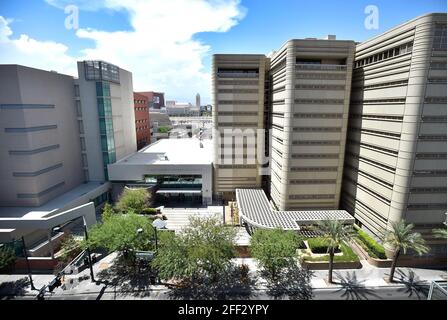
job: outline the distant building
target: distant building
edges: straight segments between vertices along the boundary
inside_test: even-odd
[[[198,92],[196,95],[196,107],[200,109],[201,105],[200,95]]]
[[[161,139],[168,138],[170,133],[166,131],[166,128],[169,132],[172,128],[172,124],[168,115],[168,114],[160,112],[154,112],[150,111],[150,119],[151,139],[151,143],[152,143]],[[160,132],[159,128],[163,128],[162,132]]]
[[[136,92],[139,94],[146,96],[148,100],[149,104],[149,108],[158,109],[165,107],[165,103],[164,94],[165,93],[148,91],[146,92]]]
[[[149,114],[149,107],[148,98],[145,96],[134,92],[134,100],[135,120],[137,147],[138,150],[144,147],[149,144],[150,144],[151,138]]]

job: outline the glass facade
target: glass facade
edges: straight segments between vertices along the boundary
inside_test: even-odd
[[[97,103],[99,119],[100,134],[101,140],[101,147],[103,156],[103,160],[105,179],[108,180],[107,165],[116,161],[114,134],[113,126],[112,109],[110,93],[110,83],[102,81],[100,82],[96,82],[96,87]]]

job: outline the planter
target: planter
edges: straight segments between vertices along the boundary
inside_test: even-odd
[[[301,264],[304,268],[306,268],[310,270],[328,270],[329,268],[329,262],[321,261],[302,261]],[[358,269],[362,268],[362,264],[358,261],[355,261],[351,262],[334,262],[333,265],[333,269]]]
[[[379,259],[369,256],[368,252],[363,249],[363,248],[354,240],[350,242],[351,246],[356,247],[354,248],[358,250],[356,251],[360,251],[361,255],[365,257],[368,263],[376,267],[384,268],[388,268],[391,267],[392,261],[391,259]]]

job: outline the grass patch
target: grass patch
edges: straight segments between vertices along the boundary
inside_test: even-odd
[[[316,237],[318,238],[310,238],[307,240],[310,250],[311,248],[312,253],[320,253],[318,254],[324,253],[328,253],[328,246],[329,242],[327,239]],[[341,252],[339,251],[341,250],[337,249],[336,248],[335,253]]]
[[[357,233],[357,238],[356,236],[355,241],[373,258],[380,259],[384,259],[388,258],[386,256],[384,247],[381,245],[373,238],[364,231],[359,228],[358,226],[354,225],[354,227]]]
[[[352,249],[347,245],[343,243],[340,247],[342,254],[342,255],[337,256],[336,254],[334,257],[334,262],[358,262],[359,258]],[[320,257],[316,257],[304,256],[303,259],[305,261],[311,261],[317,262],[319,261],[324,262],[328,262],[329,260],[329,255],[327,254],[325,255]]]

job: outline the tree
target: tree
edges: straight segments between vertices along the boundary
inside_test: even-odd
[[[258,229],[252,234],[250,251],[252,255],[258,262],[267,277],[271,280],[276,280],[277,277],[282,269],[288,265],[288,258],[295,256],[298,248],[300,239],[296,233],[292,231],[285,231],[281,229]]]
[[[351,225],[345,225],[339,220],[326,219],[318,222],[316,227],[318,231],[322,234],[320,238],[326,239],[328,246],[329,259],[329,263],[328,282],[333,284],[333,265],[335,250],[339,248],[342,243],[349,240],[353,235],[353,231]]]
[[[132,210],[127,214],[114,214],[102,222],[95,225],[89,230],[89,240],[83,245],[92,248],[103,248],[110,252],[116,251],[125,252],[135,250],[145,250],[152,249],[153,247],[154,232],[151,223],[153,222],[148,217],[135,214]],[[140,228],[144,231],[140,234],[136,232]]]
[[[0,272],[9,272],[12,268],[14,265],[16,258],[15,252],[13,248],[9,246],[5,245],[4,245],[0,247]]]
[[[136,213],[140,214],[143,210],[149,206],[150,202],[150,196],[149,192],[145,189],[141,188],[137,189],[125,189],[122,193],[116,205],[116,210],[122,213],[126,213],[131,210],[132,210]]]
[[[214,217],[210,218],[205,218],[191,217],[189,224],[181,233],[166,237],[160,246],[159,251],[152,264],[158,271],[161,278],[178,280],[192,287],[196,287],[202,285],[207,282],[214,283],[218,280],[220,274],[224,272],[231,264],[231,259],[235,256],[235,251],[234,247],[235,243],[236,229],[223,225],[220,219]]]
[[[104,221],[108,219],[113,215],[115,214],[115,211],[112,206],[108,203],[106,203],[103,208],[102,211],[102,221]]]
[[[434,228],[433,233],[436,238],[440,238],[447,239],[447,228],[438,228],[440,229],[435,229]]]
[[[394,282],[394,274],[398,259],[402,251],[405,255],[408,250],[413,250],[420,255],[429,251],[429,247],[425,246],[425,242],[420,233],[413,232],[414,224],[408,224],[403,220],[391,223],[392,230],[386,233],[385,242],[394,248],[393,259],[389,278],[389,282]]]

